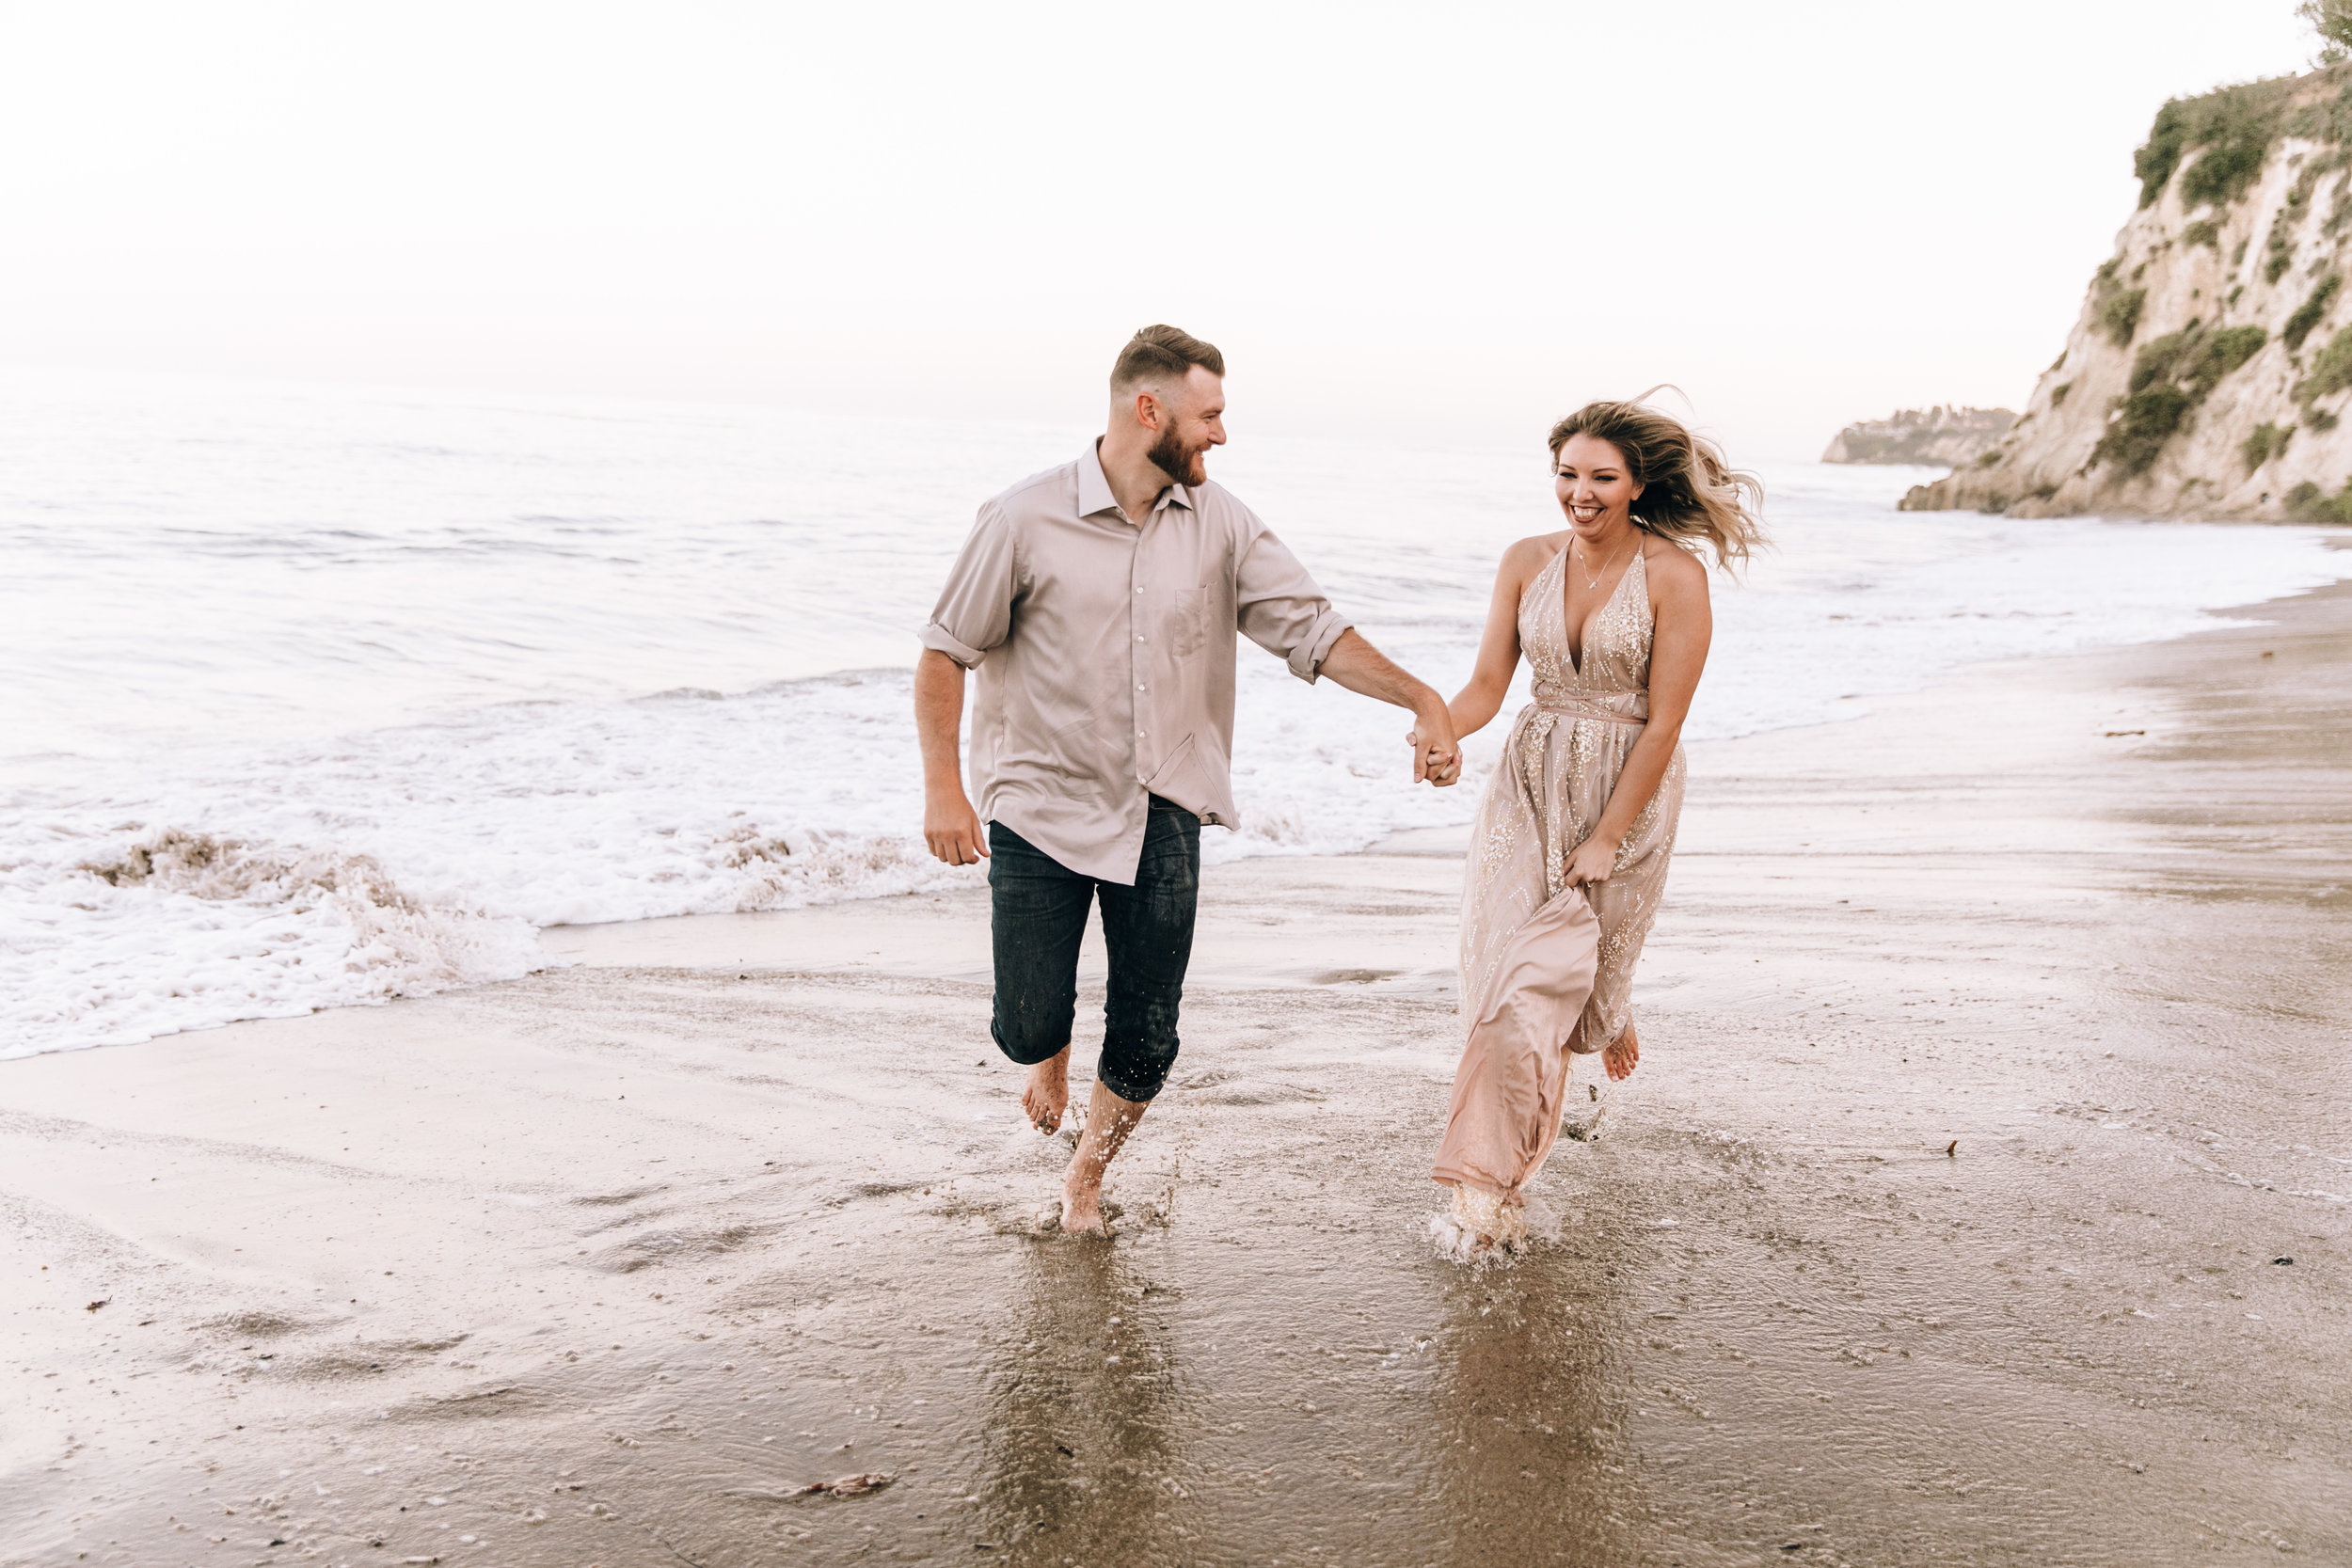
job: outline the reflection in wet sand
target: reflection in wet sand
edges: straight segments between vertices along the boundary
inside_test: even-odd
[[[1448,1300],[1446,1352],[1438,1366],[1434,1390],[1435,1440],[1444,1447],[1435,1520],[1451,1545],[1441,1560],[1459,1562],[1634,1561],[1627,1466],[1613,1458],[1616,1413],[1607,1408],[1613,1346],[1624,1328],[1614,1269],[1584,1249],[1573,1225],[1568,1234],[1502,1268],[1467,1278]]]
[[[1697,751],[1677,885],[1644,963],[1645,1059],[1598,1143],[1558,1146],[1538,1194],[1564,1214],[1556,1240],[1483,1273],[1436,1256],[1428,1173],[1459,1039],[1449,983],[1459,860],[1420,852],[1216,867],[1179,1075],[1113,1175],[1120,1233],[1108,1243],[1038,1233],[1067,1148],[1021,1127],[1010,1075],[986,1049],[987,981],[941,958],[986,926],[983,901],[944,899],[605,935],[601,961],[466,994],[11,1064],[0,1081],[0,1302],[12,1336],[0,1389],[0,1563],[401,1562],[539,1568],[1013,1561],[1046,1568],[1998,1562],[2352,1561],[2352,1408],[2344,1369],[2352,965],[2344,948],[2352,594],[2276,606],[2264,628],[1976,677],[1861,723]],[[880,1490],[805,1493],[847,1474],[888,1475]]]
[[[1162,1318],[1166,1307],[1116,1243],[1052,1238],[1032,1244],[1003,1328],[1003,1348],[988,1374],[980,1496],[985,1545],[1002,1544],[1015,1563],[1143,1561],[1152,1543],[1188,1534],[1170,1515],[1186,1498],[1182,1379]]]

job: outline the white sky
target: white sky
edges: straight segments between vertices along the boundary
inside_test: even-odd
[[[601,5],[0,3],[0,359],[1078,421],[1097,419],[1109,356],[1136,325],[1168,319],[1226,348],[1235,428],[1527,443],[1574,403],[1673,380],[1740,457],[1812,456],[1841,423],[1912,404],[2019,402],[2057,350],[2137,194],[2129,159],[2165,97],[2303,67],[2311,47],[2285,0],[1980,0],[1969,6],[1550,0],[1532,5]]]

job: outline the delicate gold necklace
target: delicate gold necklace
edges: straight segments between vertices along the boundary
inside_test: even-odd
[[[1621,545],[1618,549],[1608,559],[1600,572],[1587,578],[1588,591],[1597,590],[1602,578],[1624,551],[1625,546]],[[1581,552],[1576,551],[1573,542],[1571,552],[1578,561],[1580,575],[1582,571]]]

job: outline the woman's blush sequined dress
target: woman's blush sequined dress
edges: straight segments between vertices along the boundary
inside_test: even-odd
[[[1571,656],[1565,625],[1564,549],[1524,589],[1518,610],[1518,639],[1533,670],[1533,703],[1518,715],[1475,818],[1465,880],[1461,946],[1461,1005],[1468,1034],[1434,1179],[1512,1200],[1540,1169],[1559,1129],[1571,1053],[1603,1051],[1630,1022],[1629,979],[1662,895],[1683,794],[1686,758],[1678,746],[1657,790],[1630,825],[1607,881],[1580,889],[1564,882],[1572,852],[1598,822],[1649,715],[1648,675],[1654,628],[1644,556],[1637,552],[1601,610],[1591,619],[1581,662]]]

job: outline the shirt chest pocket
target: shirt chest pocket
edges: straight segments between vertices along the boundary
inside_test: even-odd
[[[1158,635],[1162,644],[1178,659],[1198,655],[1205,645],[1208,594],[1203,588],[1187,588],[1173,591],[1164,610]]]

